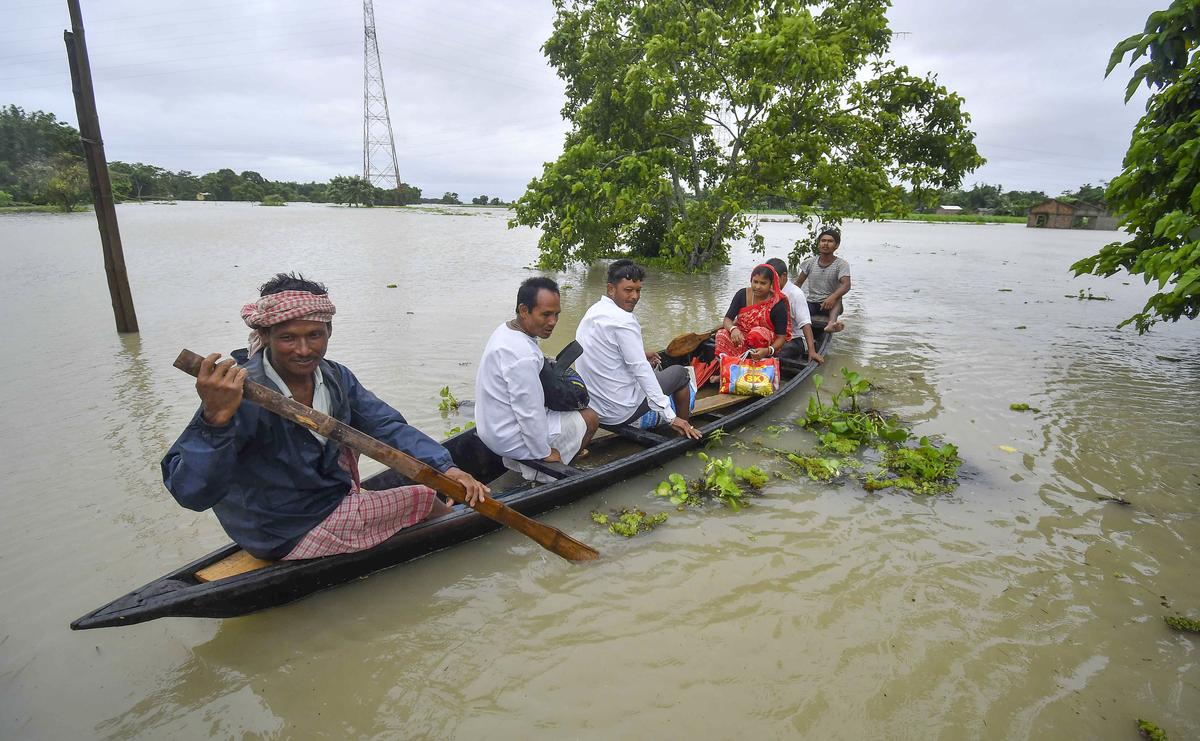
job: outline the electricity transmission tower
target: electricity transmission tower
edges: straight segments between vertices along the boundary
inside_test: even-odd
[[[373,186],[394,190],[398,203],[400,180],[397,159],[383,77],[383,72],[378,48],[372,0],[363,0],[364,29],[364,109],[363,132],[363,178]]]

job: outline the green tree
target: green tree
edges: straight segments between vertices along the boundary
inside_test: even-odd
[[[195,200],[197,195],[202,189],[200,179],[188,171],[184,170],[175,173],[168,173],[167,191],[165,195],[184,200]]]
[[[1092,274],[1108,277],[1124,269],[1132,275],[1141,275],[1147,284],[1156,279],[1159,291],[1149,298],[1141,311],[1122,322],[1120,327],[1133,323],[1141,334],[1158,322],[1194,318],[1200,313],[1200,78],[1200,3],[1195,0],[1175,0],[1168,9],[1151,13],[1143,31],[1117,44],[1110,58],[1106,76],[1129,54],[1131,66],[1148,54],[1150,59],[1135,69],[1126,90],[1126,103],[1144,81],[1151,91],[1145,114],[1135,125],[1122,173],[1111,181],[1105,194],[1108,207],[1120,216],[1120,227],[1133,237],[1128,242],[1114,242],[1072,266],[1075,275]]]
[[[214,172],[206,174],[200,178],[201,190],[209,194],[208,199],[213,200],[226,201],[233,200],[232,188],[241,181],[235,172],[227,167]]]
[[[64,211],[73,211],[76,206],[92,197],[88,180],[88,170],[81,159],[67,155],[60,155],[49,170],[49,176],[42,182],[34,198],[44,204],[57,206]]]
[[[692,271],[726,261],[729,243],[750,233],[754,244],[763,245],[743,211],[774,196],[800,217],[819,216],[831,224],[853,214],[876,219],[886,212],[904,210],[899,182],[933,189],[955,185],[981,162],[959,98],[938,84],[932,75],[920,77],[884,59],[891,37],[885,14],[889,0],[855,0],[700,3],[689,0],[555,0],[555,27],[543,50],[566,84],[567,102],[561,113],[573,125],[558,161],[547,164],[517,203],[514,224],[540,227],[541,266],[554,269],[574,260],[586,261],[628,247],[637,238],[649,249]],[[804,239],[793,254],[809,247]]]
[[[17,201],[31,201],[35,196],[21,184],[30,180],[21,174],[22,169],[34,163],[50,163],[61,155],[68,154],[81,157],[82,151],[78,131],[65,122],[58,121],[54,114],[37,111],[27,113],[23,109],[12,104],[0,109],[0,189],[7,190]]]
[[[116,202],[121,202],[130,198],[133,189],[131,180],[128,174],[113,166],[121,163],[109,163],[109,171],[110,187]]]
[[[439,203],[455,205],[462,205],[458,193],[450,192],[444,192]]]
[[[331,202],[342,203],[352,206],[358,205],[373,206],[374,188],[369,182],[360,176],[336,176],[330,180],[327,190],[326,195]]]
[[[150,197],[166,195],[166,186],[170,173],[161,167],[139,163],[130,164],[118,161],[109,164],[110,172],[121,174],[128,178],[130,189],[129,196],[139,199]]]
[[[1016,215],[1023,216],[1027,214],[1030,207],[1044,202],[1049,198],[1043,191],[1008,191],[1001,194],[1001,206],[997,209],[997,213],[1003,215]]]
[[[477,205],[487,205],[489,200],[488,196],[485,195],[482,195],[472,198],[472,204]]]
[[[399,204],[404,205],[419,203],[421,199],[421,189],[406,183],[401,183],[399,188],[400,194]]]
[[[231,191],[232,200],[241,201],[261,201],[265,195],[263,186],[252,181],[244,180],[240,180],[232,186]]]
[[[497,206],[504,205],[502,200],[498,197],[492,197],[489,203],[489,205]]]
[[[1061,200],[1069,202],[1080,202],[1104,207],[1106,203],[1105,197],[1107,184],[1102,183],[1100,186],[1095,186],[1089,183],[1080,186],[1076,191],[1063,191],[1058,198]]]

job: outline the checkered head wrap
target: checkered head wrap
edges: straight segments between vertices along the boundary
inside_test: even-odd
[[[326,294],[315,294],[304,291],[289,290],[263,296],[255,302],[245,304],[241,310],[241,316],[247,325],[254,330],[264,329],[278,324],[297,319],[330,323],[336,311],[334,306]],[[253,355],[264,347],[259,331],[252,331],[248,340],[249,355]]]

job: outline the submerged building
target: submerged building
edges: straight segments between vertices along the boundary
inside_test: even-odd
[[[1071,203],[1055,199],[1051,199],[1028,209],[1027,227],[1043,228],[1113,230],[1117,229],[1117,218],[1098,205],[1079,202]]]

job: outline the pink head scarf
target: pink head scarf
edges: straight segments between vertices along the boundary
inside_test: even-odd
[[[326,294],[315,294],[304,291],[284,291],[261,297],[255,302],[245,304],[241,310],[241,317],[249,327],[255,330],[263,329],[292,320],[299,319],[330,323],[336,311],[334,306]],[[248,340],[249,354],[252,356],[264,347],[259,331],[252,331]]]

